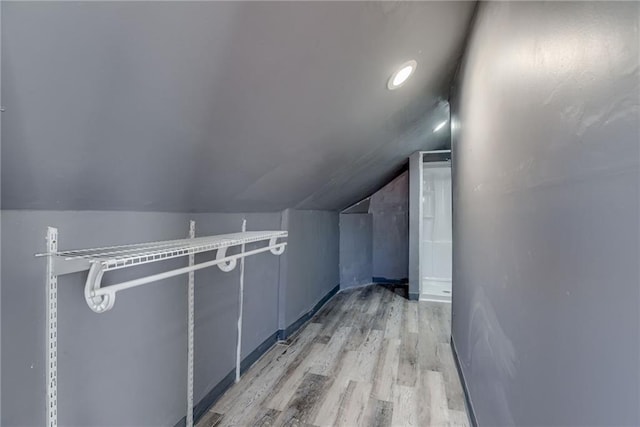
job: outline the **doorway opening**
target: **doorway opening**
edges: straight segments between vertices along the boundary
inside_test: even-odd
[[[410,292],[420,300],[429,301],[451,302],[452,292],[452,198],[450,150],[416,152],[410,159],[410,250],[409,271]]]

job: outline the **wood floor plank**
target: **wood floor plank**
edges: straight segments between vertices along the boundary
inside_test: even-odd
[[[316,416],[314,420],[314,424],[320,426],[331,426],[335,424],[344,400],[350,381],[360,379],[363,375],[357,370],[358,356],[358,352],[344,350],[336,366],[336,370],[331,374],[334,379],[322,397],[321,402]]]
[[[406,332],[402,334],[401,342],[399,366],[398,371],[398,384],[404,385],[412,387],[415,386],[417,377],[418,367],[418,334]]]
[[[348,403],[352,398],[353,393],[355,388],[356,382],[349,380],[346,388],[341,397],[339,402],[339,406],[336,418],[334,425],[344,425],[346,409]]]
[[[415,387],[411,387],[395,384],[393,387],[393,403],[392,426],[406,426],[431,425],[429,424],[418,424],[418,410],[416,391]]]
[[[358,296],[358,304],[359,308],[363,311],[367,311],[368,308],[372,301],[372,297],[374,293],[374,286],[365,286],[360,288],[356,291]]]
[[[389,304],[387,313],[387,318],[385,330],[385,338],[400,338],[403,306],[402,298],[398,295],[394,295]]]
[[[446,425],[449,420],[449,414],[443,375],[439,372],[433,372],[431,371],[427,373],[428,377],[428,381],[431,387],[430,392],[430,398],[431,420],[432,425]]]
[[[355,367],[349,374],[351,378],[359,382],[372,383],[376,367],[380,357],[380,350],[382,346],[384,333],[382,331],[370,330],[362,345],[359,348],[356,353]]]
[[[327,344],[319,350],[310,366],[309,372],[321,375],[329,375],[329,373],[335,369],[336,364],[347,341],[351,334],[351,327],[339,327],[336,332],[329,340]]]
[[[273,409],[265,408],[260,408],[253,419],[253,421],[247,424],[256,427],[261,427],[274,426],[276,421],[281,414],[281,412]]]
[[[421,398],[421,402],[418,406],[418,417],[420,425],[438,426],[447,425],[449,421],[449,412],[447,402],[443,376],[440,372],[430,371],[420,372],[419,379],[419,385],[416,389]]]
[[[357,381],[362,379],[358,369],[357,361],[358,359],[358,351],[346,351],[344,354],[341,362],[342,366],[338,376],[347,380],[352,380]]]
[[[451,311],[451,304],[440,304],[440,312],[441,327],[439,328],[441,340],[441,342],[446,343],[450,343],[451,333],[451,320],[452,316]]]
[[[368,414],[367,408],[369,401],[371,390],[371,383],[354,382],[350,380],[341,403],[335,423],[338,426],[350,427],[355,426],[363,426],[371,424],[367,418]]]
[[[363,313],[359,313],[355,315],[353,315],[358,317],[356,321],[351,323],[351,332],[350,336],[348,340],[345,344],[347,350],[357,350],[363,343],[368,333],[369,329],[361,318],[365,315]]]
[[[295,360],[291,362],[283,374],[265,399],[264,406],[268,408],[284,411],[300,385],[309,372],[311,366],[313,366],[318,355],[322,353],[326,345],[322,344],[312,343],[306,350],[299,353]]]
[[[329,316],[323,324],[323,327],[318,336],[326,336],[330,337],[334,334],[338,327],[349,325],[344,320],[349,318],[351,314],[351,310],[358,296],[354,290],[345,295],[345,299],[338,309]]]
[[[372,329],[380,330],[384,331],[386,329],[386,325],[388,313],[389,306],[394,294],[385,288],[380,286],[381,291],[380,302],[376,311],[373,317]]]
[[[310,424],[315,413],[314,408],[319,402],[320,396],[324,395],[323,390],[330,379],[326,376],[309,373],[307,373],[292,397],[276,421],[277,424],[288,425],[299,425],[305,423]]]
[[[437,326],[429,312],[429,303],[421,303],[418,310],[419,322],[418,351],[418,364],[421,371],[436,371],[440,369],[437,355],[438,333],[434,330]]]
[[[319,426],[331,426],[335,425],[341,405],[342,400],[345,398],[345,394],[350,381],[351,380],[338,376],[333,382],[322,397],[315,417],[312,424]]]
[[[453,410],[449,409],[449,425],[453,427],[469,427],[469,420],[467,414],[463,409],[463,411],[457,410]]]
[[[368,423],[367,425],[371,427],[388,427],[392,425],[393,404],[391,402],[370,398],[368,405],[368,411],[369,413],[367,419]]]
[[[367,310],[367,314],[372,317],[378,312],[380,305],[384,292],[383,288],[379,286],[372,286],[373,292],[370,298],[371,301]]]
[[[408,332],[413,333],[419,333],[418,326],[418,301],[410,301],[408,304],[407,318],[406,325],[405,325]]]
[[[369,286],[359,290],[358,296],[351,310],[351,315],[344,318],[345,325],[352,327],[352,333],[346,345],[346,350],[358,350],[363,343],[370,330],[372,329],[375,320],[372,313],[373,309],[373,301],[379,298],[379,293],[375,291],[373,286]]]
[[[328,344],[331,338],[330,336],[318,336],[314,339],[314,343],[324,344]]]
[[[396,383],[398,375],[399,359],[399,353],[401,342],[399,338],[384,339],[379,360],[374,374],[372,396],[377,399],[388,402],[392,402],[392,386]]]
[[[448,343],[450,340],[450,318],[451,314],[450,309],[450,304],[435,302],[424,302],[422,305],[422,313],[429,327],[429,329],[434,336],[437,343]]]
[[[453,357],[450,344],[448,343],[437,343],[437,356],[441,369],[438,371],[442,372],[445,385],[445,389],[449,408],[454,410],[463,411],[465,410],[465,402],[464,395]]]

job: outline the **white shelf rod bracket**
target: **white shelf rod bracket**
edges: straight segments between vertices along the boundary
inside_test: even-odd
[[[228,261],[224,261],[227,257],[226,252],[227,248],[224,247],[217,250],[216,256],[216,260],[220,261],[218,267],[224,272],[229,272],[236,268],[237,262],[236,258]]]

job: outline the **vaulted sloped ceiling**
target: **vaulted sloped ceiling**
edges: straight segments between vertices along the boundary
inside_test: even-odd
[[[446,101],[453,72],[459,58],[474,4],[462,2],[321,2],[305,3],[123,2],[2,2],[2,204],[2,209],[67,209],[183,211],[267,211],[293,207],[305,209],[341,209],[364,197],[386,182],[416,149],[438,148],[448,143],[448,131],[433,133],[433,126],[449,115]],[[397,66],[410,58],[418,61],[416,73],[403,88],[389,92],[385,83]]]

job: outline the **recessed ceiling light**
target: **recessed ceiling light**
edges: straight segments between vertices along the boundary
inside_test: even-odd
[[[446,125],[447,121],[446,119],[445,121],[444,121],[440,123],[434,128],[433,132],[436,132],[443,128]]]
[[[416,60],[411,60],[402,64],[397,71],[392,74],[388,81],[387,86],[389,90],[393,90],[398,88],[402,86],[408,79],[412,75],[416,68],[417,64]]]

